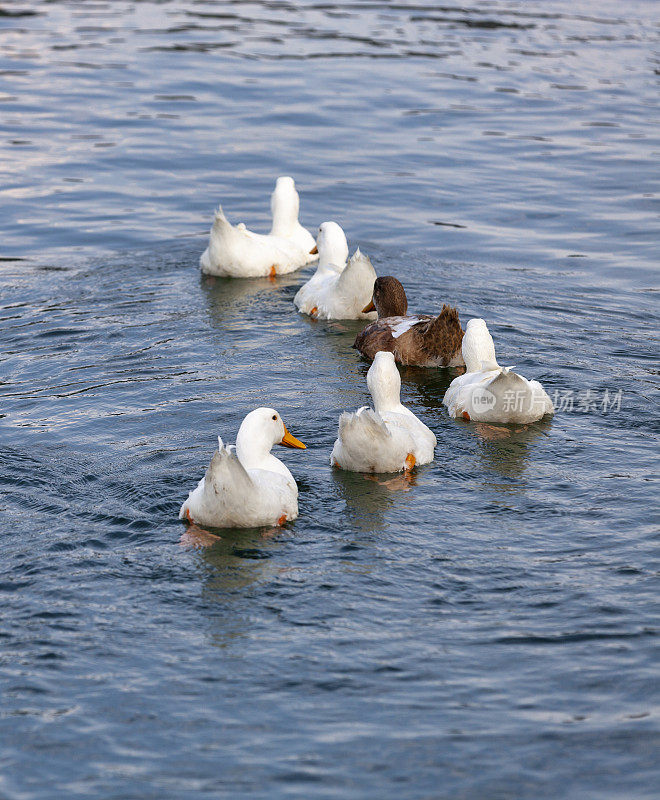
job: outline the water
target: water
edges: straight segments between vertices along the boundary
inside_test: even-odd
[[[650,798],[656,793],[658,729],[656,631],[657,521],[653,482],[657,441],[657,68],[658,14],[653,1],[444,4],[326,3],[42,2],[5,3],[0,21],[0,169],[1,465],[3,533],[0,796],[11,798],[99,797],[410,798]],[[463,322],[476,314],[489,320],[501,358],[568,403],[553,420],[523,429],[469,425],[449,420],[440,403],[451,373],[408,368],[402,373],[404,399],[438,434],[437,458],[412,480],[333,473],[327,464],[340,412],[367,403],[364,364],[349,347],[360,323],[315,323],[296,314],[291,301],[302,276],[247,282],[201,279],[197,264],[214,205],[221,200],[231,217],[265,229],[270,188],[277,174],[294,174],[302,194],[302,220],[311,228],[333,217],[372,258],[379,273],[401,277],[414,310],[431,311],[447,300],[458,305]],[[309,450],[282,453],[300,486],[300,518],[281,532],[229,531],[211,549],[184,547],[177,509],[206,466],[218,434],[231,441],[244,413],[258,404],[274,405]],[[604,392],[621,403],[603,411]]]

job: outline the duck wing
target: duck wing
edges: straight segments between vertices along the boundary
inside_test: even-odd
[[[372,361],[377,352],[383,351],[390,352],[395,352],[395,341],[392,335],[392,331],[388,324],[388,317],[371,323],[364,328],[356,337],[353,347]]]
[[[415,448],[409,432],[402,426],[386,423],[377,412],[365,406],[354,413],[343,413],[339,420],[339,436],[332,451],[331,462],[345,469],[361,472],[395,472],[403,469],[406,456]]]
[[[249,475],[238,459],[232,447],[225,447],[219,438],[219,448],[214,454],[203,478],[181,507],[179,518],[191,520],[203,524],[220,527],[232,523],[235,519],[237,511],[244,508],[248,499],[254,495],[256,487]]]
[[[215,214],[214,220],[210,233],[208,246],[200,258],[200,264],[203,272],[223,276],[246,277],[257,277],[269,274],[273,267],[278,274],[292,271],[306,263],[306,255],[293,243],[279,237],[255,233],[247,229],[243,224],[231,225],[220,206]]]
[[[303,313],[310,314],[314,307],[319,308],[325,298],[332,289],[337,279],[337,273],[320,273],[317,271],[307,282],[300,287],[294,298],[294,305]]]
[[[461,345],[464,332],[461,327],[457,309],[444,304],[441,313],[435,317],[427,315],[416,315],[382,318],[367,326],[357,337],[353,346],[370,359],[379,351],[393,352],[397,361],[406,365],[436,366],[463,365]]]
[[[233,447],[227,447],[220,445],[218,450],[214,454],[205,474],[204,480],[207,491],[212,490],[217,497],[226,497],[230,495],[238,495],[242,497],[254,489],[254,485],[248,473],[243,466],[236,455]]]
[[[360,252],[359,247],[349,260],[347,265],[340,274],[336,284],[332,315],[336,318],[374,318],[371,312],[363,313],[362,309],[368,304],[373,294],[374,285],[377,275],[369,258]]]
[[[464,333],[460,323],[457,309],[445,304],[437,317],[420,317],[419,321],[400,333],[397,339],[396,348],[400,356],[401,363],[429,366],[439,366],[460,365],[464,363],[461,352],[461,346]]]
[[[493,416],[497,415],[498,420],[504,422],[531,422],[539,419],[547,413],[554,413],[554,407],[548,395],[538,381],[531,381],[516,373],[504,368],[492,380],[485,384],[487,389],[495,398]]]
[[[443,400],[451,415],[477,421],[504,423],[531,423],[554,411],[552,401],[537,381],[530,381],[507,368],[485,369],[478,372],[465,374],[454,379],[447,391]]]
[[[425,464],[433,460],[435,447],[437,443],[437,439],[433,431],[429,428],[405,406],[401,406],[399,411],[385,412],[383,418],[392,434],[398,428],[405,430],[410,436],[414,445],[413,453],[416,459],[417,464]]]
[[[339,420],[339,435],[342,439],[354,435],[366,441],[376,439],[382,438],[386,439],[392,437],[385,422],[378,413],[366,406],[353,413],[347,412],[342,413]]]
[[[413,327],[431,320],[432,317],[425,315],[416,315],[414,316],[400,316],[380,318],[368,325],[357,335],[353,347],[367,357],[372,360],[377,352],[384,351],[394,353],[396,360],[401,361],[399,350],[399,339]]]
[[[472,372],[467,372],[454,378],[447,389],[443,399],[443,403],[448,409],[450,414],[455,417],[461,416],[462,412],[467,409],[467,403],[469,399],[469,393],[475,385],[484,384],[496,373]]]

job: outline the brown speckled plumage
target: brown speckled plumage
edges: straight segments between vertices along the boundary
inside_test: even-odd
[[[419,315],[407,316],[407,300],[403,287],[398,280],[390,276],[377,278],[374,288],[373,302],[378,312],[378,319],[366,327],[356,338],[354,347],[369,359],[373,359],[376,353],[382,350],[394,353],[396,361],[405,365],[430,366],[456,366],[464,364],[461,351],[463,333],[456,308],[444,304],[439,316]],[[408,328],[397,337],[397,328]]]

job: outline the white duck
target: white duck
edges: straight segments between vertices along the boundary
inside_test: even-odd
[[[466,373],[454,379],[447,390],[443,402],[453,417],[476,421],[507,423],[529,423],[537,421],[545,415],[554,413],[554,407],[550,398],[538,381],[530,381],[506,368],[501,368],[496,359],[493,340],[483,319],[473,319],[468,322],[462,344],[462,352],[466,367]]]
[[[317,246],[319,260],[315,274],[300,288],[293,301],[300,312],[319,319],[373,319],[377,316],[373,313],[363,313],[363,309],[371,299],[376,273],[368,257],[361,254],[358,248],[346,266],[348,247],[343,230],[337,223],[331,221],[321,224],[317,238]]]
[[[255,527],[269,525],[281,525],[298,517],[297,486],[291,473],[284,463],[271,454],[271,449],[275,443],[304,450],[306,446],[289,433],[280,416],[274,409],[261,407],[252,411],[244,418],[237,435],[236,446],[225,447],[220,436],[218,440],[219,446],[212,459],[205,475],[180,508],[179,519],[213,527]]]
[[[308,314],[314,308],[316,293],[330,279],[338,277],[345,268],[349,253],[347,241],[343,230],[336,222],[325,222],[320,226],[315,247],[318,254],[318,262],[316,272],[306,283],[301,286],[294,298],[294,303],[301,312]]]
[[[297,270],[316,257],[311,252],[315,247],[314,237],[298,222],[299,198],[292,177],[279,177],[271,197],[271,209],[273,222],[270,234],[262,235],[248,230],[243,223],[233,226],[226,218],[221,207],[218,208],[210,234],[208,246],[200,258],[202,273],[226,277],[262,277],[288,273]]]
[[[433,460],[436,438],[432,431],[400,402],[400,377],[392,352],[379,351],[375,356],[367,375],[367,383],[374,402],[374,411],[365,405],[354,413],[344,413],[340,416],[338,438],[334,445],[331,457],[331,464],[345,470],[360,472],[397,472],[411,469],[417,464],[425,464]]]

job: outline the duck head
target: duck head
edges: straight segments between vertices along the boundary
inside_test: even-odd
[[[275,188],[271,196],[271,212],[273,221],[271,233],[277,236],[287,237],[293,234],[298,224],[299,206],[299,197],[293,178],[287,176],[277,177]]]
[[[499,368],[496,358],[493,340],[484,320],[479,318],[469,320],[462,343],[462,352],[467,372],[477,372],[483,370],[490,370]]]
[[[319,255],[318,267],[323,269],[331,266],[337,271],[341,272],[345,267],[349,252],[346,238],[342,228],[335,222],[329,221],[321,224],[316,240],[317,244],[316,250],[312,250],[312,254],[317,251]]]
[[[391,276],[383,276],[377,278],[374,284],[372,301],[362,310],[365,313],[376,310],[379,318],[399,316],[406,316],[407,312],[407,298],[402,284],[395,278]]]
[[[273,446],[277,444],[299,449],[306,449],[306,445],[290,434],[278,412],[273,408],[260,407],[249,413],[242,422],[237,435],[236,444],[236,451],[239,459],[243,465],[247,467],[258,468],[260,463],[266,460]]]
[[[374,407],[377,412],[396,411],[400,405],[400,397],[401,381],[399,372],[396,365],[393,353],[379,350],[375,355],[373,362],[367,374],[367,384],[374,403]]]

